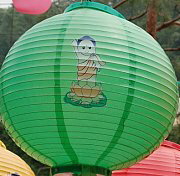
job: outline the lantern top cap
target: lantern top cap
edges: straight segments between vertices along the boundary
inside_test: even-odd
[[[114,9],[106,5],[96,2],[87,1],[85,2],[77,2],[72,4],[65,9],[65,12],[67,12],[71,11],[75,9],[82,8],[89,8],[99,10],[110,14],[121,18],[124,19],[126,18],[120,13]]]

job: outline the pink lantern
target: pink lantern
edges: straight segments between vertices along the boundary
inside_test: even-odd
[[[177,144],[172,142],[167,141],[163,141],[165,142],[155,151],[150,156],[138,163],[126,169],[113,171],[113,172],[112,176],[180,176],[180,145]]]
[[[51,7],[52,1],[50,0],[13,0],[13,4],[16,10],[17,11],[21,13],[28,14],[33,14],[35,15],[44,13]]]

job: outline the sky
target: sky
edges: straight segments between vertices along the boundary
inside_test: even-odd
[[[5,8],[11,5],[12,1],[13,0],[0,0],[0,8],[4,8],[3,7]]]

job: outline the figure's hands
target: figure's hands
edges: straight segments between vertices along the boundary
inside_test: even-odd
[[[99,61],[99,64],[102,66],[106,64],[107,63],[103,61]]]
[[[77,45],[77,40],[76,39],[72,41],[72,46],[76,47]]]
[[[95,56],[99,65],[99,66],[103,66],[107,63],[105,61],[101,61],[100,57],[99,56],[95,54],[94,56]]]

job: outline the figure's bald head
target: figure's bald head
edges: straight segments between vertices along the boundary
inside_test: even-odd
[[[96,41],[92,38],[88,36],[85,36],[81,37],[81,38],[77,40],[77,45],[78,45],[84,40],[88,40],[92,42],[95,47],[96,45]]]

